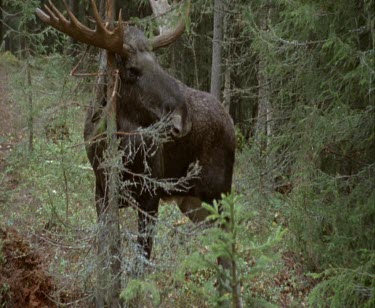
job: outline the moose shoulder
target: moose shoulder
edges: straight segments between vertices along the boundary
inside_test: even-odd
[[[122,24],[120,16],[117,28],[111,31],[104,27],[95,5],[93,5],[94,15],[97,25],[97,30],[88,29],[76,20],[68,9],[69,21],[52,5],[47,8],[47,13],[37,9],[37,15],[46,23],[82,42],[105,49],[116,54],[116,64],[120,78],[117,103],[117,129],[124,155],[123,161],[132,172],[122,172],[121,177],[124,181],[138,181],[134,175],[144,172],[144,161],[146,160],[152,176],[158,179],[180,178],[185,176],[192,164],[198,162],[201,169],[199,176],[191,181],[188,189],[172,195],[161,189],[152,192],[142,189],[142,185],[134,185],[131,193],[139,207],[138,222],[140,234],[138,240],[146,257],[150,257],[152,246],[152,234],[147,231],[147,225],[152,224],[157,213],[160,199],[174,198],[182,212],[194,221],[203,221],[207,216],[207,212],[201,206],[202,202],[210,203],[215,199],[219,199],[222,193],[228,193],[231,189],[235,149],[235,140],[233,122],[223,106],[210,94],[190,88],[170,75],[160,67],[153,53],[155,49],[166,46],[182,35],[181,26],[165,35],[148,40],[140,29]],[[106,147],[106,142],[96,140],[101,120],[104,115],[103,109],[107,103],[104,95],[89,108],[85,125],[84,137],[88,144],[87,149],[88,156],[96,176],[96,197],[98,216],[106,207],[108,202],[107,189],[107,178],[101,165]],[[170,140],[157,149],[154,154],[146,157],[140,152],[129,162],[127,158],[127,144],[145,142],[149,147],[148,140],[129,133],[141,128],[148,128],[166,117],[170,119]]]

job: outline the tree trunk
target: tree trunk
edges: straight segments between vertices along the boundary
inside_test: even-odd
[[[103,204],[103,208],[100,212],[98,219],[99,224],[98,237],[97,283],[96,302],[96,307],[120,307],[120,302],[119,297],[121,289],[121,264],[120,255],[121,243],[119,221],[119,199],[118,192],[119,178],[118,167],[121,162],[119,159],[117,136],[116,105],[117,90],[116,81],[117,76],[115,67],[114,54],[102,51],[101,69],[106,59],[107,85],[106,99],[108,105],[106,117],[107,131],[107,152],[106,174],[107,182],[107,202]],[[106,12],[107,20],[112,28],[113,26],[113,1],[107,0]],[[103,88],[99,83],[97,86],[97,99],[103,95]],[[103,78],[99,78],[98,82],[102,81]]]
[[[226,52],[225,66],[224,81],[223,102],[226,110],[229,112],[230,111],[231,97],[231,92],[230,94],[231,88],[231,77],[230,56],[230,45]],[[229,20],[229,15],[226,15],[226,18],[224,19],[225,37],[227,39],[229,35],[229,26],[228,24]]]
[[[223,0],[214,0],[214,17],[213,34],[212,57],[211,78],[211,82],[210,93],[220,101],[221,97],[221,80],[222,68],[221,70],[222,62],[222,52],[223,30],[223,18],[224,20]]]
[[[255,140],[259,147],[260,162],[264,165],[264,170],[270,171],[270,162],[271,160],[266,150],[269,150],[272,131],[272,107],[270,101],[270,85],[268,77],[265,70],[266,66],[265,59],[261,53],[259,57],[257,77],[259,90],[258,91],[258,106],[257,121],[255,127]],[[268,26],[267,22],[269,13],[269,9],[266,5],[262,10],[262,13],[260,17],[260,28],[262,32],[267,30]],[[265,179],[261,176],[260,182],[260,186],[265,186]],[[270,174],[269,172],[265,172],[265,174]]]
[[[3,25],[2,20],[3,22],[3,12],[2,10],[3,6],[3,2],[4,1],[0,0],[0,9],[1,7],[0,12],[0,51],[3,47],[3,42],[4,32],[3,27],[4,29]]]
[[[225,71],[224,78],[224,86],[223,101],[225,109],[229,112],[230,111],[231,97],[231,92],[230,94],[231,88],[231,69],[229,63],[229,59],[226,59]]]

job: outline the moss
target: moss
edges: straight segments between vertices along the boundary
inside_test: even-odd
[[[5,51],[5,52],[0,53],[0,65],[3,66],[20,66],[20,62],[18,58],[9,51]]]

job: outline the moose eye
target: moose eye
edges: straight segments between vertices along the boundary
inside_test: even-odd
[[[135,81],[138,80],[141,75],[141,74],[140,70],[134,67],[132,67],[128,69],[128,76],[131,81]]]

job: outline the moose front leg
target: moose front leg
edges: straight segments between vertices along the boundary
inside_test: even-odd
[[[140,202],[140,207],[138,211],[138,245],[140,250],[140,254],[148,260],[150,259],[153,243],[154,228],[158,212],[159,198],[155,198],[157,197]]]

